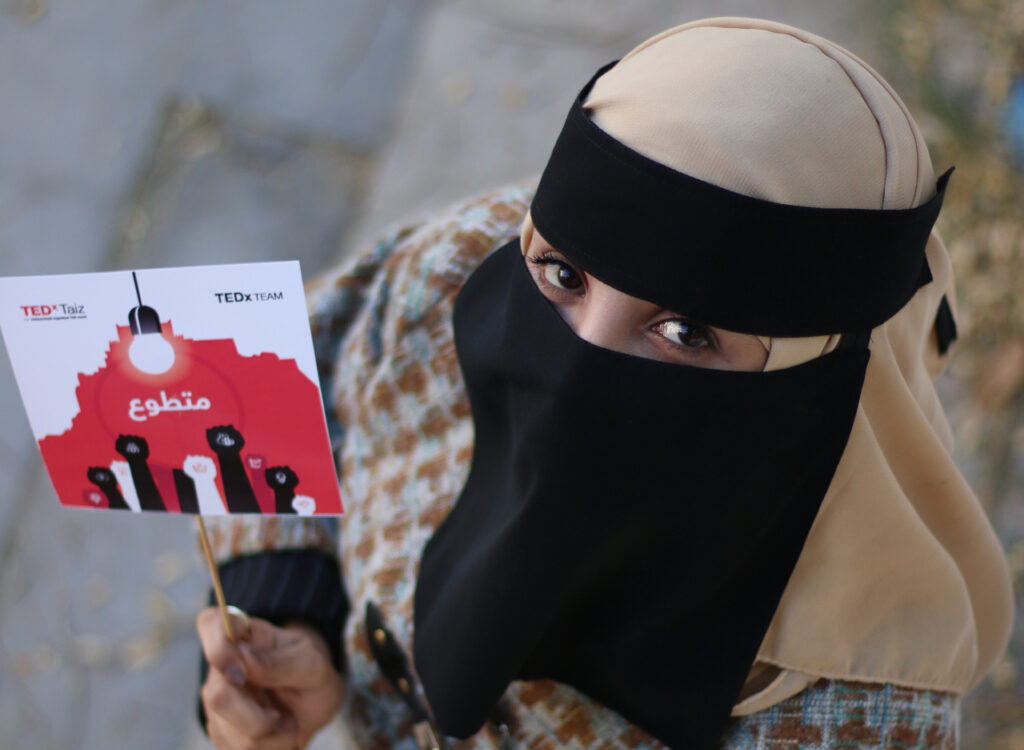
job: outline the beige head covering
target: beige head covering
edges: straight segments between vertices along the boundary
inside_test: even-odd
[[[943,294],[953,303],[952,269],[941,239],[933,231],[926,253],[934,277],[898,314],[872,332],[870,360],[850,440],[762,646],[744,698],[733,713],[753,712],[792,695],[818,676],[882,682],[960,692],[971,689],[993,665],[1009,639],[1012,605],[1008,570],[999,543],[978,502],[951,459],[951,433],[931,380],[943,366],[932,329]],[[898,209],[919,206],[934,195],[935,177],[923,138],[901,100],[873,69],[842,48],[822,38],[782,24],[747,18],[714,18],[675,27],[641,44],[595,83],[585,107],[598,126],[637,151],[685,173],[744,194],[783,203],[823,207]],[[829,352],[838,342],[838,335],[798,339],[761,339],[770,352],[765,370],[791,366]],[[523,232],[525,248],[533,228],[528,216]]]

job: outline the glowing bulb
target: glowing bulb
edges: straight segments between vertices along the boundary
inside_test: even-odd
[[[128,354],[129,359],[136,368],[143,372],[154,375],[164,373],[174,364],[175,358],[174,349],[160,333],[137,334],[129,347]]]
[[[134,338],[128,350],[128,358],[136,368],[143,372],[154,375],[164,373],[174,364],[175,356],[173,347],[163,338],[158,313],[152,308],[141,304],[129,311],[130,330]]]

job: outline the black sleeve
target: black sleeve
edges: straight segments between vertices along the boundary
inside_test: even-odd
[[[281,625],[289,621],[300,620],[314,627],[324,639],[330,651],[332,663],[339,672],[344,672],[345,660],[341,637],[350,606],[341,578],[340,564],[336,558],[319,550],[307,549],[288,549],[263,552],[233,559],[218,566],[226,601],[253,616]],[[199,685],[205,682],[209,666],[201,652]],[[200,698],[197,702],[198,720],[205,731],[206,715]],[[215,595],[211,589],[208,604],[216,605]]]

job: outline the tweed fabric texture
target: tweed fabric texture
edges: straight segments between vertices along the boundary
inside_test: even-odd
[[[951,693],[903,688],[897,686],[830,680],[819,680],[799,694],[762,711],[732,720],[719,746],[719,750],[817,750],[838,749],[863,750],[878,748],[897,750],[956,750],[959,731],[959,697]]]
[[[397,228],[366,253],[308,285],[307,299],[333,446],[338,457],[345,516],[335,520],[238,517],[226,520],[212,535],[217,554],[221,559],[262,550],[306,545],[324,549],[338,527],[337,548],[353,609],[344,634],[348,663],[348,687],[342,712],[360,749],[415,748],[408,710],[375,666],[360,614],[368,598],[378,603],[391,630],[409,654],[412,648],[412,599],[422,548],[449,512],[467,477],[473,446],[472,422],[452,338],[452,305],[460,285],[482,259],[517,234],[530,200],[530,190],[515,186],[459,205],[427,222]],[[944,694],[938,706],[923,691],[901,690],[900,713],[877,718],[872,708],[896,689],[823,680],[807,692],[780,704],[779,708],[734,720],[721,748],[955,747],[958,700]],[[500,705],[517,747],[535,749],[653,750],[665,746],[618,715],[568,686],[547,680],[512,683]],[[941,726],[943,731],[927,733],[929,745],[820,744],[840,736],[852,736],[860,715],[873,717],[865,725],[887,727],[879,737],[904,737],[924,724]],[[499,748],[499,738],[490,723],[478,734],[453,748]],[[806,714],[813,723],[794,722],[806,694],[821,708]]]

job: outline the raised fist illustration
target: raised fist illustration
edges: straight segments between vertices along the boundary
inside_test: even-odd
[[[192,478],[187,475],[182,469],[175,468],[171,470],[181,513],[194,514],[199,513],[199,506],[196,486]]]
[[[183,464],[183,472],[193,480],[197,496],[198,512],[203,515],[220,515],[225,513],[227,509],[219,493],[215,480],[217,473],[217,467],[213,459],[205,455],[187,455]]]
[[[137,460],[144,460],[148,458],[149,454],[149,450],[147,442],[144,438],[132,435],[127,435],[121,434],[117,439],[115,443],[115,449],[126,459],[130,462]]]
[[[138,436],[121,434],[115,442],[115,449],[127,460],[130,470],[132,479],[141,509],[151,511],[165,511],[166,509],[147,463],[149,448],[145,439]]]
[[[268,463],[263,455],[248,453],[244,457],[244,462],[255,494],[260,507],[265,510],[273,509],[275,501],[275,496],[265,477],[265,469]]]
[[[206,432],[207,440],[210,448],[219,454],[227,452],[233,452],[237,454],[245,444],[244,437],[231,425],[209,427]]]
[[[306,495],[297,494],[292,501],[292,507],[299,516],[310,516],[315,513],[316,505],[314,498]]]
[[[206,432],[208,443],[217,456],[227,506],[229,513],[262,513],[239,453],[245,442],[241,434],[231,425],[211,426]]]
[[[131,475],[131,470],[127,461],[119,460],[113,460],[110,465],[110,469],[117,479],[124,499],[130,509],[134,512],[139,512],[141,508],[140,504]]]
[[[94,467],[88,467],[87,473],[88,479],[99,488],[105,492],[111,489],[117,489],[117,479],[110,470],[103,467]]]
[[[265,478],[268,485],[273,489],[275,497],[275,513],[282,514],[292,514],[296,512],[292,505],[292,501],[295,496],[294,489],[299,481],[297,475],[287,466],[274,466],[266,469]]]
[[[280,488],[285,488],[292,491],[298,484],[298,476],[287,466],[277,466],[268,468],[265,473],[267,482],[276,490]]]
[[[111,471],[104,467],[94,467],[88,467],[87,473],[88,479],[100,489],[107,498],[109,507],[113,509],[130,510],[118,488],[117,479]]]

